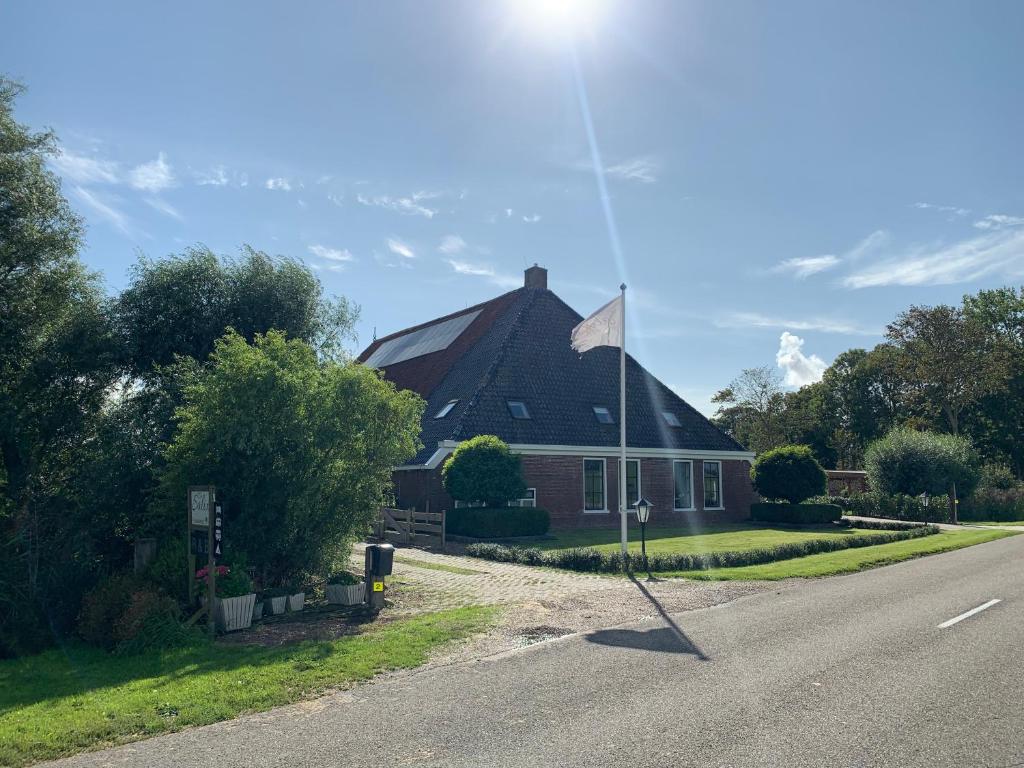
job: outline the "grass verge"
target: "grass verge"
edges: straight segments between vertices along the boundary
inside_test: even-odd
[[[961,521],[965,525],[997,526],[1014,526],[1012,527],[1024,526],[1024,521],[967,521]]]
[[[394,556],[394,562],[424,569],[442,571],[462,575],[479,575],[485,573],[484,571],[476,570],[447,564],[424,561],[398,556]]]
[[[335,640],[272,648],[225,644],[208,645],[129,657],[116,657],[90,647],[75,645],[26,658],[0,662],[0,766],[17,766],[224,720],[249,712],[261,711],[364,681],[385,670],[412,668],[425,662],[430,652],[441,644],[480,632],[492,621],[496,608],[474,606],[398,620]]]
[[[758,565],[729,568],[719,568],[701,571],[679,571],[657,574],[668,577],[682,577],[705,580],[776,580],[793,577],[820,577],[854,572],[927,555],[949,551],[1017,534],[1009,531],[970,529],[944,532],[935,535],[858,549],[850,549],[807,556]]]

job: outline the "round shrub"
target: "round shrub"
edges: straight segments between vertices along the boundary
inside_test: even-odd
[[[795,505],[811,497],[824,494],[827,486],[826,474],[808,446],[788,445],[769,450],[758,457],[751,469],[751,478],[757,492],[767,499],[787,501]]]
[[[491,507],[503,506],[510,499],[522,498],[526,488],[522,475],[519,457],[511,453],[507,444],[494,435],[480,435],[460,444],[443,465],[442,474],[444,488],[455,500],[469,502],[482,502]]]
[[[1015,476],[1010,468],[1004,465],[988,463],[981,468],[978,490],[995,491],[1006,491],[1021,488],[1021,483]]]
[[[959,497],[968,497],[977,485],[980,478],[980,459],[968,440],[958,436],[900,428],[895,430],[869,446],[865,454],[865,465],[872,489],[887,494],[903,494],[914,496],[922,494],[939,495],[948,493],[955,482]]]
[[[113,641],[119,649],[126,645],[138,645],[134,642],[142,635],[153,635],[155,630],[166,631],[167,620],[178,623],[180,611],[176,600],[153,589],[143,588],[132,592],[124,610],[113,624],[111,633]]]
[[[89,644],[108,650],[113,650],[117,643],[114,632],[115,626],[128,607],[134,593],[142,587],[139,581],[130,575],[114,575],[101,582],[84,596],[78,620],[77,632]]]

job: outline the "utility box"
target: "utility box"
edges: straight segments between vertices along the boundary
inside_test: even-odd
[[[365,552],[365,592],[368,607],[375,612],[379,612],[384,606],[384,577],[392,574],[394,554],[394,547],[390,543],[367,545]]]

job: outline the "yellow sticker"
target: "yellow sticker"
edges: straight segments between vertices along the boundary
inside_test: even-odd
[[[373,592],[384,592],[384,581],[373,581]]]

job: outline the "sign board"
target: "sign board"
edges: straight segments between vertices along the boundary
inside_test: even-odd
[[[223,516],[222,504],[218,503],[215,506],[214,525],[213,538],[214,556],[218,561],[222,555]]]
[[[212,492],[206,488],[194,488],[189,490],[190,522],[192,526],[201,527],[208,527],[210,523],[210,511]]]
[[[384,592],[384,581],[373,580],[373,592]]]

